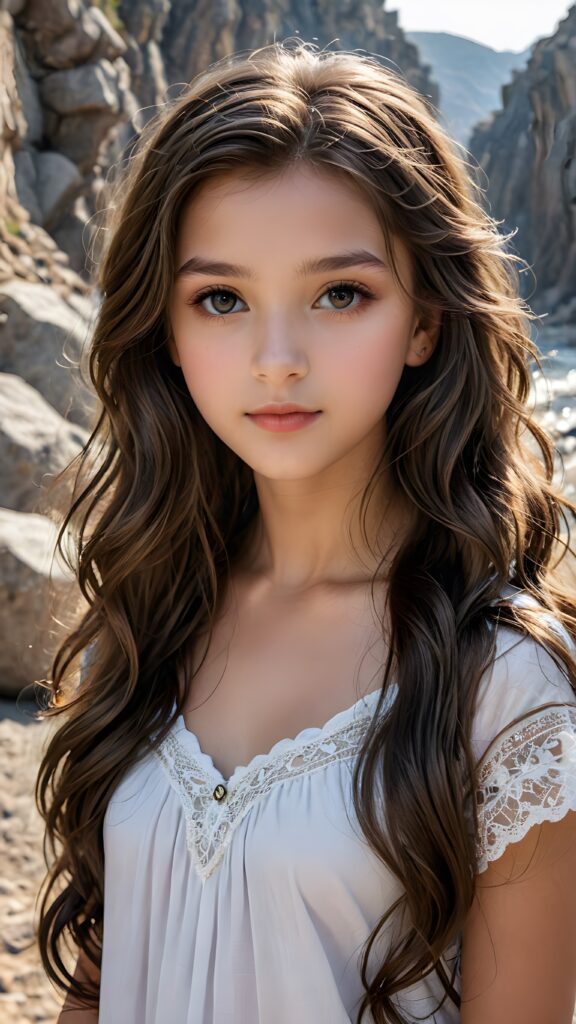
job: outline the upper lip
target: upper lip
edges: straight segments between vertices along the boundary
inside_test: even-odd
[[[270,414],[281,415],[296,412],[303,412],[308,413],[317,412],[317,410],[308,409],[300,405],[292,403],[272,403],[260,407],[250,412],[249,415]]]

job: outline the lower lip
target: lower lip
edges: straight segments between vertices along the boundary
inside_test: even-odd
[[[275,414],[248,414],[251,420],[263,429],[274,432],[289,432],[301,429],[316,420],[321,414],[320,412],[312,413],[304,413],[296,412],[281,415]]]

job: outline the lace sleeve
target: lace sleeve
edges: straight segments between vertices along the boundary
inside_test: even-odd
[[[576,705],[567,704],[538,709],[498,736],[487,752],[478,769],[478,787],[476,791],[479,830],[476,839],[478,871],[482,872],[503,853],[507,846],[522,839],[531,827],[546,820],[558,821],[570,810],[576,810]]]

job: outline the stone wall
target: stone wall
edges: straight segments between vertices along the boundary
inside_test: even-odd
[[[12,13],[5,9],[0,14],[0,238],[0,504],[0,693],[13,694],[42,677],[48,666],[53,623],[50,617],[50,601],[66,600],[73,587],[64,565],[50,565],[56,530],[42,502],[45,486],[78,452],[85,441],[93,403],[91,393],[64,363],[65,349],[73,363],[79,363],[92,307],[87,283],[69,266],[69,258],[19,195],[17,160],[31,151],[27,141],[39,137],[37,95],[31,77],[27,76]],[[35,166],[46,191],[35,182],[33,196],[47,196],[45,210],[52,204],[56,180],[41,156]]]

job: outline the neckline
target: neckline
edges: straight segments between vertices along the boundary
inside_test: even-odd
[[[187,727],[182,713],[178,716],[173,728],[173,733],[187,749],[191,751],[198,764],[212,777],[229,790],[239,780],[252,770],[261,767],[286,751],[293,750],[310,741],[327,738],[356,718],[356,711],[364,703],[366,710],[359,718],[367,717],[372,714],[372,708],[383,691],[379,688],[365,694],[351,705],[332,716],[320,727],[312,726],[303,728],[293,737],[287,737],[279,740],[265,753],[257,753],[244,765],[237,765],[227,779],[216,766],[211,755],[202,749],[197,735]],[[392,681],[382,708],[388,707],[396,694],[397,684]]]

